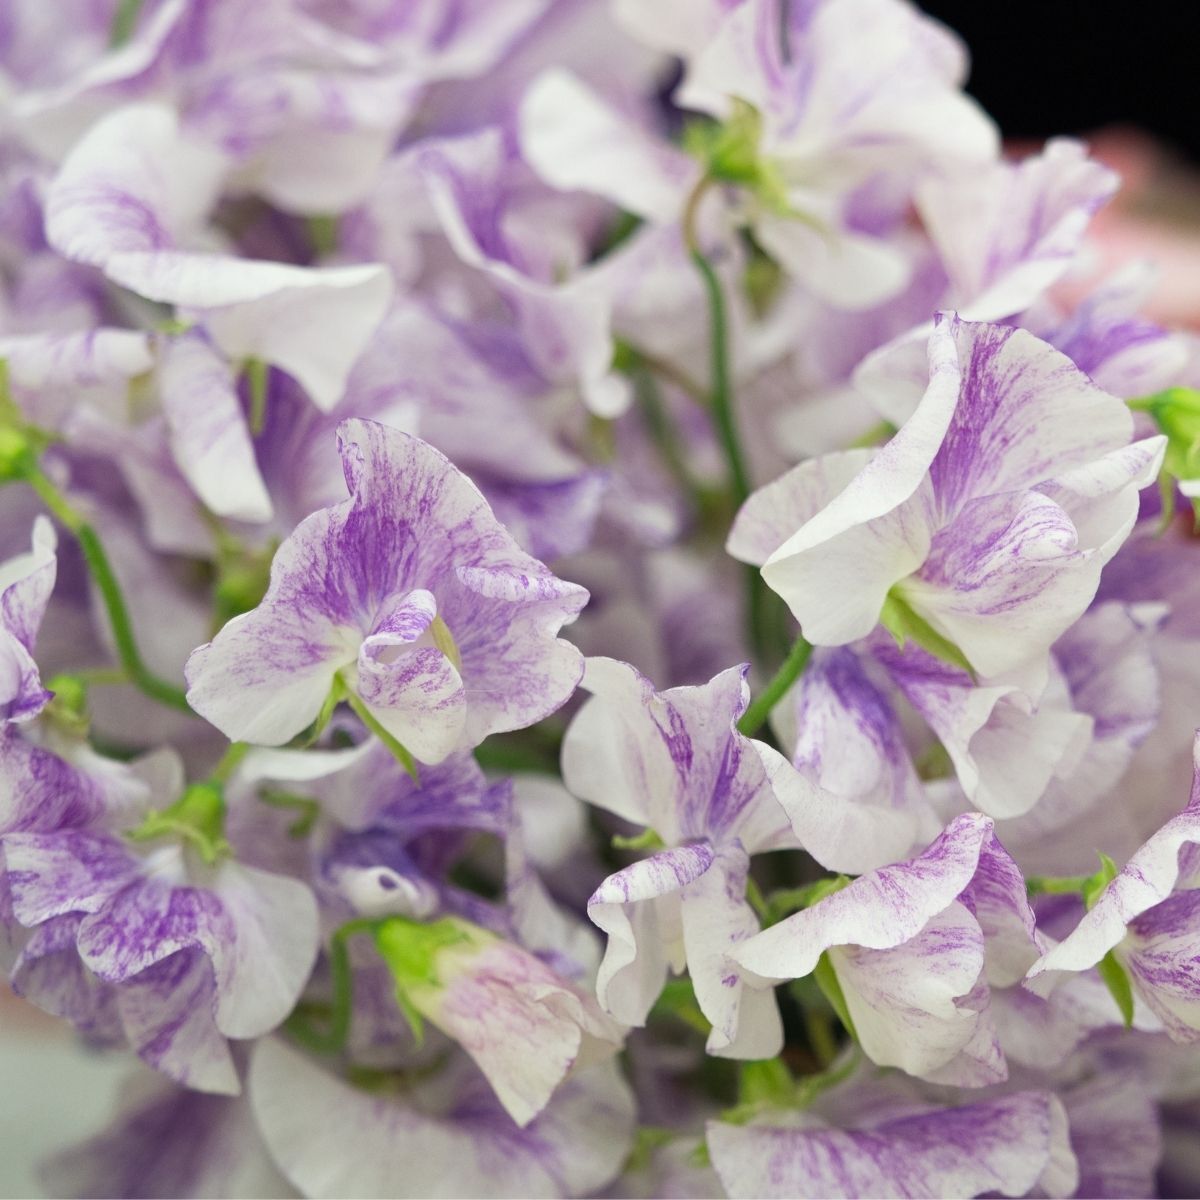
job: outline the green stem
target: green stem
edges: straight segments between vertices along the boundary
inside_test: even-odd
[[[253,437],[262,434],[265,424],[268,387],[269,365],[261,359],[250,358],[245,361],[245,370],[249,386],[250,402],[249,429]]]
[[[804,671],[812,651],[812,646],[802,636],[798,636],[788,657],[761,693],[756,697],[738,722],[738,730],[748,736],[752,736],[762,728],[772,711]]]
[[[76,538],[106,609],[119,659],[132,684],[149,697],[184,712],[191,711],[183,690],[157,677],[144,662],[137,647],[129,612],[107,554],[96,532],[72,506],[41,469],[35,466],[25,473],[24,478],[50,511]]]
[[[117,49],[124,45],[132,36],[135,29],[142,5],[142,0],[120,0],[112,21],[110,29],[109,45],[110,49]]]
[[[716,181],[709,176],[703,176],[687,198],[682,221],[683,236],[690,256],[701,276],[708,296],[710,328],[710,402],[729,471],[735,502],[739,507],[750,493],[749,480],[732,410],[732,392],[728,348],[728,323],[726,306],[720,281],[711,263],[700,246],[696,230],[699,208],[704,197]]]
[[[335,930],[330,940],[329,955],[332,992],[332,1003],[328,1028],[323,1032],[316,1030],[298,1010],[287,1020],[286,1029],[308,1048],[316,1052],[331,1054],[339,1051],[345,1046],[350,1031],[353,1007],[353,973],[349,958],[348,943],[350,938],[359,933],[374,932],[377,922],[370,919],[355,919]]]
[[[226,783],[251,748],[248,743],[240,742],[232,742],[211,773],[209,778],[213,781],[220,784]]]
[[[389,733],[371,713],[363,701],[348,687],[345,693],[345,698],[352,709],[369,730],[383,742],[416,783],[420,782],[418,768],[412,755],[393,735]]]

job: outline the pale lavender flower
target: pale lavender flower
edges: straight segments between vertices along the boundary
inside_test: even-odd
[[[57,571],[56,538],[53,527],[47,518],[39,516],[34,524],[30,551],[0,564],[0,726],[13,721],[27,721],[36,715],[52,696],[42,685],[34,655],[37,634],[54,585]]]
[[[1144,844],[1106,886],[1069,936],[1043,954],[1028,972],[1032,986],[1043,994],[1053,989],[1064,972],[1087,971],[1110,955],[1127,974],[1135,993],[1156,1016],[1172,1040],[1187,1043],[1200,1041],[1200,959],[1195,948],[1200,929],[1200,856],[1195,849],[1200,843],[1200,738],[1196,750],[1196,779],[1188,805]]]
[[[493,732],[525,727],[558,708],[573,691],[582,669],[581,655],[556,633],[587,601],[583,589],[560,580],[521,550],[495,519],[480,493],[441,454],[411,436],[368,421],[349,421],[338,432],[350,500],[307,517],[275,555],[270,589],[258,609],[234,620],[188,661],[189,699],[195,709],[233,738],[279,746],[316,719],[339,673],[374,716],[419,759],[436,763],[458,747],[474,745]]]
[[[665,983],[668,971],[680,972],[687,964],[700,1006],[713,1025],[707,1048],[728,1057],[764,1058],[778,1051],[782,1033],[772,997],[744,990],[732,954],[736,945],[759,930],[759,920],[744,896],[751,854],[796,845],[754,743],[737,732],[736,723],[748,700],[743,670],[732,668],[702,687],[679,688],[660,693],[632,667],[611,659],[589,659],[583,685],[593,695],[571,724],[562,752],[565,784],[578,796],[656,834],[664,848],[605,879],[588,903],[589,916],[609,937],[596,992],[605,1008],[625,1024],[642,1025]]]
[[[739,516],[727,546],[736,557],[763,566],[764,579],[788,601],[810,642],[840,646],[873,631],[889,598],[910,609],[960,652],[983,680],[1015,682],[1036,696],[1045,685],[1048,647],[1084,610],[1096,592],[1101,568],[1116,552],[1136,518],[1138,489],[1154,478],[1165,446],[1162,437],[1132,442],[1133,421],[1124,403],[1100,391],[1062,355],[1024,331],[941,316],[930,339],[930,384],[917,410],[890,443],[875,453],[853,451],[808,462],[751,497]]]
[[[264,1140],[281,1170],[304,1194],[316,1197],[456,1196],[469,1193],[526,1198],[589,1195],[616,1176],[630,1148],[635,1115],[632,1095],[613,1065],[600,1064],[566,1080],[539,1116],[522,1128],[506,1113],[482,1077],[461,1054],[435,1069],[418,1067],[406,1088],[374,1094],[351,1085],[277,1039],[264,1039],[255,1049],[249,1080],[250,1099]]]
[[[872,1060],[923,1078],[964,1086],[983,1086],[1006,1078],[1005,1062],[988,1009],[990,988],[1018,983],[1038,955],[1033,916],[1019,871],[994,836],[993,821],[977,813],[958,817],[919,857],[872,871],[731,950],[731,955],[741,966],[745,983],[759,988],[812,973],[825,954],[838,981],[861,1046]]]

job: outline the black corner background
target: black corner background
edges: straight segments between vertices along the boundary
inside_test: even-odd
[[[1006,137],[1040,139],[1057,134],[1085,134],[1107,126],[1131,125],[1153,134],[1196,163],[1200,160],[1200,5],[1193,0],[1146,0],[1124,5],[1057,0],[920,0],[920,6],[959,33],[970,48],[973,67],[968,88],[997,121]]]

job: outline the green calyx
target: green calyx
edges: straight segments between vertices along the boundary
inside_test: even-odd
[[[897,586],[889,591],[880,614],[880,622],[891,635],[898,648],[902,650],[911,642],[943,661],[961,669],[975,678],[974,668],[961,650],[952,642],[941,634],[913,608]]]
[[[640,834],[631,836],[621,835],[613,835],[611,844],[616,849],[631,851],[641,851],[646,850],[654,852],[665,848],[665,843],[660,835],[652,829],[646,828]]]
[[[146,842],[165,837],[177,837],[191,846],[207,865],[214,865],[231,850],[224,836],[225,803],[222,784],[209,781],[190,785],[176,803],[164,810],[149,813],[141,825],[125,834],[132,842]]]
[[[695,122],[685,128],[683,142],[684,150],[704,165],[706,175],[711,179],[744,187],[772,211],[790,214],[790,208],[783,180],[776,167],[761,152],[762,120],[757,108],[735,97],[730,115],[722,122]]]
[[[765,926],[776,924],[787,916],[812,906],[849,885],[851,880],[847,875],[839,875],[824,879],[797,888],[777,889],[756,902],[751,898]]]
[[[738,1125],[747,1124],[764,1115],[782,1110],[802,1111],[807,1108],[824,1092],[847,1079],[859,1065],[860,1055],[856,1052],[847,1055],[843,1063],[816,1074],[794,1076],[782,1058],[745,1062],[739,1072],[738,1104],[720,1114],[722,1122]]]
[[[73,737],[86,737],[90,723],[87,687],[86,683],[76,675],[60,674],[51,678],[46,685],[47,690],[53,693],[53,698],[44,710],[44,716],[65,733]]]
[[[1175,482],[1200,481],[1200,390],[1182,387],[1174,387],[1153,395],[1128,402],[1131,409],[1147,413],[1167,438],[1167,443],[1160,481],[1164,503],[1163,525],[1169,524],[1174,515],[1176,499]],[[1193,500],[1194,517],[1200,528],[1200,497]]]
[[[431,1017],[436,994],[444,987],[444,956],[448,950],[480,948],[494,940],[494,936],[482,929],[458,918],[448,917],[424,924],[397,915],[378,922],[372,929],[376,949],[391,973],[396,986],[396,999],[418,1042],[423,1040],[423,1018]]]
[[[1087,909],[1092,908],[1104,890],[1119,873],[1113,858],[1098,850],[1097,854],[1101,862],[1100,868],[1091,875],[1059,877],[1029,876],[1025,882],[1029,896],[1044,895],[1080,895]]]
[[[37,455],[32,442],[25,431],[10,425],[1,425],[0,430],[0,483],[5,483],[24,480],[37,465]]]
[[[1093,875],[1069,877],[1029,877],[1026,882],[1029,895],[1079,895],[1088,911],[1092,908],[1119,872],[1113,858],[1102,852],[1097,852],[1102,865]],[[1097,965],[1097,971],[1115,1001],[1127,1028],[1132,1025],[1134,1010],[1133,988],[1129,975],[1117,956],[1115,950],[1110,950]]]

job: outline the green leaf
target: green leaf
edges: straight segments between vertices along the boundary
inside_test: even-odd
[[[941,634],[911,607],[897,588],[893,588],[886,597],[880,616],[880,622],[892,636],[898,648],[902,650],[911,642],[938,658],[965,671],[974,678],[974,669],[962,651],[952,642]]]
[[[1097,966],[1098,973],[1108,988],[1122,1015],[1126,1028],[1132,1027],[1134,1011],[1134,1002],[1132,986],[1127,972],[1115,956],[1114,952],[1110,950]]]

